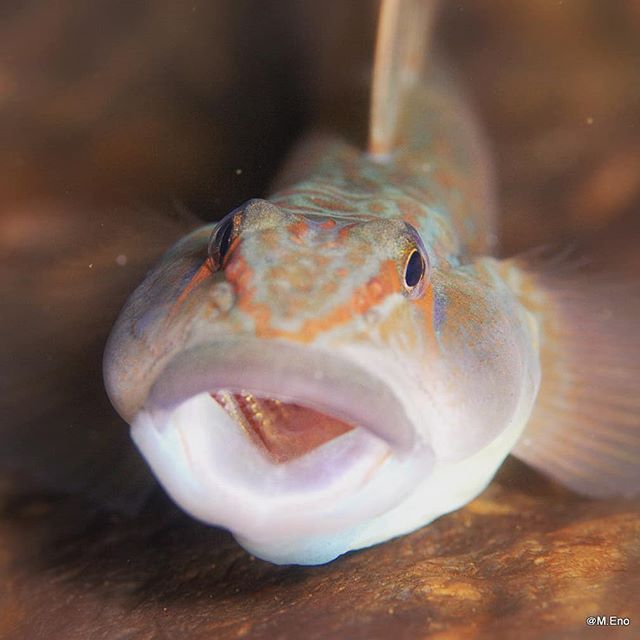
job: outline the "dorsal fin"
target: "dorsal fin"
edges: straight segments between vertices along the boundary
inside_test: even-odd
[[[425,56],[426,46],[437,0],[382,0],[379,16],[372,83],[368,150],[371,155],[381,158],[389,154],[396,142],[399,114],[408,91],[419,78]]]

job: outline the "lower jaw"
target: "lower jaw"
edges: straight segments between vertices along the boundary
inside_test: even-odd
[[[474,499],[486,488],[520,436],[523,425],[516,423],[508,428],[489,445],[467,458],[454,463],[437,463],[416,478],[411,490],[403,496],[399,496],[394,505],[378,515],[332,534],[318,532],[303,536],[294,535],[284,536],[276,541],[259,537],[234,536],[243,547],[256,556],[277,564],[290,564],[313,565],[328,563],[346,552],[372,546],[409,533],[421,528],[438,518],[462,507]]]
[[[244,431],[207,392],[188,399],[169,413],[141,411],[132,424],[132,436],[161,483],[180,505],[195,516],[211,524],[221,525],[238,532],[254,528],[264,534],[275,535],[292,530],[304,530],[311,520],[322,520],[325,528],[338,529],[342,523],[331,524],[335,520],[352,519],[349,514],[338,514],[340,504],[346,498],[359,492],[393,453],[388,444],[362,427],[349,427],[345,432],[302,455],[285,460],[277,460]]]
[[[339,540],[341,536],[394,507],[415,485],[421,475],[427,472],[433,461],[430,448],[418,448],[410,455],[399,455],[388,443],[361,427],[346,425],[343,432],[300,456],[284,461],[275,461],[254,443],[208,392],[190,398],[168,413],[142,410],[132,423],[132,437],[161,483],[177,504],[193,516],[208,523],[227,527],[240,539],[255,541],[254,547],[277,548],[279,542],[324,539]]]

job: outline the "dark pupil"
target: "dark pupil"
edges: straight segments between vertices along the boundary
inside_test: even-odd
[[[407,263],[405,273],[405,282],[408,287],[414,287],[419,283],[424,273],[424,267],[425,269],[424,261],[420,253],[416,250],[414,250],[411,255]]]
[[[228,251],[231,241],[233,227],[232,220],[226,220],[218,231],[217,236],[218,247],[219,257],[221,261],[225,256]]]

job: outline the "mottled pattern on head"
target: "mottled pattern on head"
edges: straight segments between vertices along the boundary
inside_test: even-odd
[[[260,337],[284,336],[301,341],[312,341],[321,335],[351,322],[362,322],[367,313],[383,305],[386,300],[396,298],[397,303],[410,294],[403,280],[408,255],[417,248],[422,250],[414,230],[401,220],[362,215],[346,217],[295,212],[286,207],[279,207],[266,201],[254,200],[232,214],[234,237],[228,254],[220,267],[236,292],[238,309],[253,319],[255,336]]]

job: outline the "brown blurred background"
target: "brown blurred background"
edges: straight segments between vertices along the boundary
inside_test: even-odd
[[[221,0],[207,3],[25,0],[0,5],[0,376],[2,507],[0,518],[0,637],[13,639],[162,638],[495,638],[583,638],[586,615],[627,615],[640,625],[640,510],[636,503],[584,501],[511,461],[479,500],[417,533],[319,568],[278,568],[250,558],[225,533],[202,526],[177,512],[151,485],[103,391],[99,364],[104,341],[118,308],[155,258],[198,217],[212,221],[246,198],[264,194],[289,146],[327,101],[338,105],[354,86],[366,87],[376,2]],[[494,152],[502,216],[504,254],[544,245],[588,255],[593,265],[640,274],[640,2],[591,0],[445,1],[436,33],[484,123]],[[141,497],[132,514],[95,506],[130,492]],[[588,629],[590,637],[616,638],[617,629]],[[364,104],[343,111],[357,118]]]

